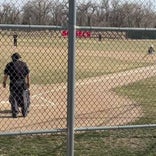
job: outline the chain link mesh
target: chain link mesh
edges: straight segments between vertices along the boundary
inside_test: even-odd
[[[11,114],[10,111],[10,105],[8,100],[9,92],[9,85],[7,85],[7,89],[1,89],[1,131],[7,130],[8,131],[15,131],[19,130],[19,124],[21,130],[30,130],[58,128],[65,128],[66,122],[66,84],[65,84],[67,77],[67,38],[60,38],[61,31],[32,31],[24,30],[20,31],[2,30],[1,33],[1,66],[1,75],[3,75],[3,72],[7,63],[11,61],[11,57],[14,52],[18,52],[21,56],[23,61],[26,62],[30,70],[31,83],[30,87],[31,101],[29,117],[30,115],[32,119],[25,118],[23,123],[23,118],[20,118],[21,114],[19,112],[19,119],[9,119]],[[14,40],[13,36],[15,33],[18,37],[17,38],[17,46],[14,45]]]
[[[148,82],[151,86],[147,86],[151,89],[153,81],[153,79],[143,80],[155,76],[154,68],[155,56],[154,54],[148,54],[148,48],[151,44],[155,45],[155,40],[138,40],[130,40],[122,35],[122,39],[115,39],[104,38],[100,42],[98,37],[89,39],[83,38],[77,38],[77,45],[76,80],[77,78],[76,87],[76,120],[79,126],[114,125],[122,125],[137,120],[142,117],[144,113],[139,102],[136,101],[140,98],[136,96],[136,100],[131,100],[132,95],[128,95],[125,97],[119,96],[115,91],[123,93],[124,87],[133,89],[136,93],[142,91],[144,95],[148,94],[147,89],[146,92],[139,89],[135,91],[135,82],[141,79],[140,85]],[[36,31],[16,31],[16,32],[1,30],[1,71],[3,76],[3,71],[7,62],[10,61],[10,56],[15,52],[20,52],[23,59],[29,66],[31,73],[31,95],[32,107],[52,107],[58,103],[57,107],[66,108],[66,85],[65,83],[67,79],[67,38],[61,37],[61,31],[46,31],[48,32]],[[8,102],[7,98],[8,90],[2,90],[2,98],[1,104],[7,104]],[[17,34],[17,46],[14,45],[14,40],[13,35]],[[104,32],[107,34],[114,36],[114,32]],[[117,38],[122,34],[120,33],[115,33],[116,37]],[[97,32],[92,31],[91,34],[94,36]],[[148,113],[148,117],[155,114]],[[145,120],[144,124],[149,124]],[[48,112],[43,114],[43,116],[47,114]]]
[[[145,104],[144,108],[142,107],[140,94],[143,94],[145,96],[149,94],[147,90],[145,91],[140,88],[144,83],[152,84],[153,79],[149,79],[155,75],[154,66],[155,58],[155,54],[148,54],[148,49],[152,43],[155,47],[155,40],[133,40],[127,37],[127,32],[113,32],[109,31],[100,32],[92,31],[91,34],[96,37],[91,39],[87,39],[77,38],[77,67],[77,78],[78,80],[76,84],[76,109],[76,124],[79,128],[79,126],[102,126],[125,125],[139,120],[148,112],[146,118],[151,118],[150,117],[151,115],[155,118],[153,113],[149,112],[148,108],[150,104]],[[99,32],[102,36],[102,40],[100,42],[98,36]],[[149,124],[145,118],[143,124]],[[126,90],[130,90],[127,95],[126,94]],[[152,109],[156,106],[152,103]],[[138,84],[140,87],[136,87]],[[151,122],[155,124],[155,121]],[[150,89],[152,88],[148,86]],[[126,96],[122,96],[125,94]],[[130,31],[128,33],[132,32]]]
[[[156,124],[155,86],[156,82],[155,78],[156,74],[155,66],[156,58],[155,52],[156,48],[156,33],[155,29],[156,25],[155,19],[156,15],[156,6],[154,0],[133,0],[129,1],[123,0],[102,0],[98,2],[93,1],[77,1],[77,24],[76,37],[76,68],[75,97],[75,128],[88,128],[118,126]],[[26,0],[1,0],[0,5],[0,23],[5,25],[0,25],[0,60],[1,82],[3,82],[4,70],[6,66],[11,61],[11,56],[17,51],[21,56],[21,60],[26,63],[30,71],[30,111],[27,116],[23,119],[22,110],[22,106],[19,106],[19,112],[16,119],[12,118],[12,111],[9,99],[10,92],[9,90],[10,82],[7,80],[6,88],[1,87],[0,94],[0,132],[7,132],[42,131],[54,129],[67,129],[67,82],[68,42],[68,31],[63,28],[68,26],[68,9],[69,5],[67,0],[60,1],[34,0],[30,1]],[[134,136],[129,133],[127,141],[131,140]],[[114,130],[111,134],[113,137],[109,136],[108,139],[114,139]],[[151,131],[152,139],[154,140],[155,131]],[[123,133],[119,129],[119,139]],[[109,140],[112,148],[113,141]],[[53,27],[46,27],[50,25],[56,25]],[[28,25],[24,28],[20,25]],[[118,141],[122,144],[122,139]],[[142,134],[147,133],[143,130]],[[42,25],[42,29],[38,27]],[[134,133],[138,135],[138,131]],[[104,144],[108,147],[108,143]],[[139,145],[138,148],[143,148]]]

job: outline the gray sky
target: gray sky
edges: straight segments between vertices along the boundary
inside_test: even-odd
[[[122,2],[126,1],[131,2],[137,2],[142,4],[146,6],[151,3],[153,9],[156,10],[156,0],[119,0]],[[0,4],[5,3],[11,3],[15,4],[18,8],[18,5],[20,8],[23,4],[24,3],[29,2],[27,1],[32,1],[30,0],[0,0]],[[97,3],[103,1],[101,0],[74,0],[77,2],[85,2],[89,1],[96,2]],[[69,1],[67,0],[66,0],[64,1]]]
[[[21,2],[25,2],[24,3],[32,0],[0,0],[0,3],[7,2],[13,3],[17,3],[21,4]],[[150,2],[154,4],[156,1],[154,0],[119,0],[123,2],[126,1],[128,1],[131,2],[129,1],[134,2],[138,2],[145,3]],[[74,1],[81,2],[85,2],[89,1],[96,2],[94,1],[98,2],[99,1],[100,3],[101,0],[76,0]],[[66,1],[67,1],[68,0],[66,0]]]

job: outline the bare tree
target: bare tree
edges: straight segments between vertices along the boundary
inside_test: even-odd
[[[35,0],[33,1],[27,1],[29,2],[25,4],[23,8],[23,24],[48,24],[48,19],[49,19],[48,15],[51,9],[52,4],[53,3],[46,0]]]
[[[50,20],[51,22],[50,23],[54,25],[67,25],[68,13],[68,8],[69,10],[68,5],[68,3],[63,1],[64,2],[60,2],[56,0],[51,6],[50,13],[51,20]]]
[[[145,4],[137,2],[132,2],[117,0],[102,0],[99,2],[89,0],[87,1],[82,1],[77,4],[77,25],[82,26],[97,26],[130,27],[156,27],[156,20],[155,22],[156,13],[154,9],[153,11],[153,6],[151,2]],[[67,25],[68,21],[68,13],[69,7],[67,1],[57,0],[29,0],[22,8],[18,8],[12,3],[5,3],[1,4],[0,11],[0,23],[7,24],[23,24],[54,25],[58,25],[60,26]]]
[[[155,22],[156,17],[156,13],[153,9],[153,4],[149,1],[150,2],[146,3],[147,4],[143,6],[144,10],[143,8],[144,12],[144,15],[142,21],[143,19],[143,23],[142,27],[149,27],[151,28],[154,27],[152,28],[156,27],[156,20]]]
[[[90,1],[86,3],[82,3],[77,6],[77,24],[80,25],[85,25],[90,26],[92,25],[92,21],[94,16],[94,12],[95,13],[97,9],[97,5],[96,4],[91,2],[92,1]]]
[[[120,5],[120,1],[118,0],[113,0],[115,1],[111,1],[111,9],[109,21],[110,22],[110,26],[116,27],[120,27],[121,25],[121,20],[120,22],[121,18],[121,14]]]
[[[2,4],[2,6],[0,12],[0,23],[7,24],[18,24],[20,21],[20,10],[18,9],[12,4],[6,3],[8,4]]]
[[[122,3],[120,4],[118,0],[114,1],[113,0],[112,9],[110,13],[109,19],[110,23],[110,26],[121,27],[151,27],[153,25],[154,28],[154,18],[156,14],[150,9],[146,7],[141,4],[129,2]]]
[[[98,8],[99,8],[98,11],[98,15],[97,16],[99,25],[108,26],[109,26],[110,22],[109,24],[109,18],[110,14],[111,6],[110,7],[111,0],[102,0]]]

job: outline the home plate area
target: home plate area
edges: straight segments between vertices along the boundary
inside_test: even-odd
[[[66,126],[66,114],[67,104],[66,95],[67,95],[65,87],[58,89],[56,85],[54,86],[56,87],[46,86],[41,86],[33,85],[35,86],[31,86],[30,93],[30,98],[31,102],[30,107],[30,111],[27,117],[23,118],[21,112],[18,114],[18,118],[12,118],[11,113],[11,106],[8,100],[9,94],[9,93],[8,89],[3,90],[1,94],[0,109],[0,131],[2,132],[7,131],[23,131],[42,130],[46,129],[63,128]]]

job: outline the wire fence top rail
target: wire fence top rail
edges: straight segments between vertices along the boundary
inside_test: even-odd
[[[15,30],[19,29],[17,30],[58,30],[67,29],[67,27],[58,26],[54,26],[40,25],[21,25],[7,24],[0,24],[0,29],[5,30],[9,30],[10,29]]]
[[[0,29],[5,30],[10,30],[8,29],[17,30],[15,29],[22,30],[27,30],[25,29],[32,30],[66,30],[69,28],[65,26],[61,26],[45,25],[24,25],[8,24],[0,24]],[[75,26],[77,30],[95,31],[154,31],[155,33],[156,29],[156,28],[140,28],[124,27],[98,27],[82,26]]]

